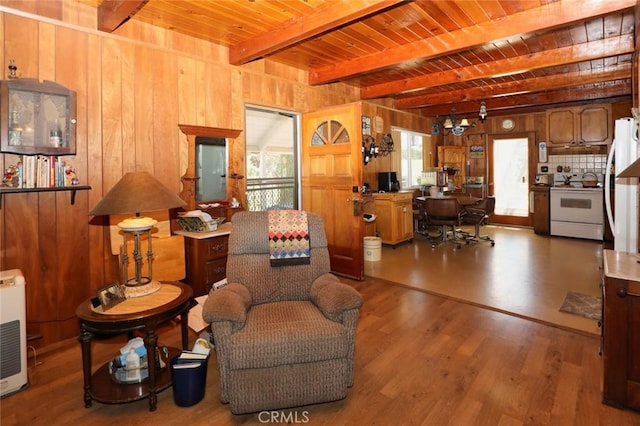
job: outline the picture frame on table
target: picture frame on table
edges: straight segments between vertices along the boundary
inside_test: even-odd
[[[122,287],[119,283],[115,282],[107,285],[101,288],[97,292],[97,297],[103,310],[105,311],[113,307],[127,299],[126,298]]]

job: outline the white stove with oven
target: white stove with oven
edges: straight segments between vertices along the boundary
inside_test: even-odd
[[[597,172],[598,182],[597,187],[584,187],[582,183],[584,173],[555,173],[553,185],[550,189],[550,231],[551,235],[597,240],[603,241],[604,229],[604,214],[603,187],[604,175]]]

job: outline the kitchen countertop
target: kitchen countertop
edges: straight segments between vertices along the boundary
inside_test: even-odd
[[[616,251],[612,250],[603,250],[604,258],[604,272],[607,277],[617,278],[634,281],[640,281],[640,254]]]

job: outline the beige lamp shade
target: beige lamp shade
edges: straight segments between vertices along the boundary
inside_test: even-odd
[[[90,215],[97,216],[117,214],[124,214],[146,212],[171,209],[184,206],[186,203],[163,184],[147,172],[131,172],[125,174],[121,179],[88,214]]]

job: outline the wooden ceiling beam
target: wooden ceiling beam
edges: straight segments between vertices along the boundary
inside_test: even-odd
[[[474,100],[488,100],[497,96],[505,96],[512,93],[525,92],[536,92],[552,90],[579,85],[599,83],[608,81],[621,80],[631,78],[632,69],[631,64],[622,64],[614,70],[594,70],[574,72],[507,82],[472,88],[453,91],[430,93],[396,100],[396,107],[403,109],[426,107],[439,104],[467,102]]]
[[[557,91],[543,93],[518,95],[511,97],[499,98],[494,106],[490,106],[489,110],[507,109],[525,107],[540,105],[556,105],[561,103],[592,100],[592,101],[616,97],[628,96],[631,92],[631,79],[623,82],[603,88],[595,86],[586,88],[568,88]]]
[[[149,0],[103,0],[98,9],[98,21],[97,26],[99,30],[111,33],[140,10]]]
[[[398,80],[365,87],[361,87],[361,99],[372,99],[407,92],[420,90],[444,85],[494,77],[497,69],[503,75],[519,73],[561,65],[633,53],[635,46],[634,37],[631,33],[618,38],[612,38],[601,40],[513,57],[430,74],[408,79]]]
[[[631,79],[601,87],[594,85],[590,87],[582,88],[568,88],[554,91],[546,92],[507,96],[498,98],[494,98],[487,102],[489,116],[491,116],[492,112],[501,110],[542,106],[548,108],[558,104],[591,100],[594,101],[612,98],[629,97],[631,92]],[[432,107],[428,107],[420,109],[420,114],[428,117],[444,116],[450,114],[451,110],[451,105],[439,105]],[[463,114],[478,113],[480,101],[475,101],[455,105],[457,114]]]
[[[241,43],[231,46],[229,50],[229,62],[234,65],[240,65],[268,55],[296,44],[326,32],[364,18],[370,15],[392,7],[405,2],[401,0],[352,0],[347,2],[324,2],[310,13],[301,15],[282,23],[259,36],[251,38]]]
[[[486,101],[489,116],[499,115],[501,111],[511,111],[515,109],[538,107],[549,108],[562,104],[609,99],[621,99],[629,96],[631,88],[631,80],[626,80],[604,87],[589,87],[569,88],[538,93],[529,93],[501,98],[496,98]],[[429,117],[443,117],[451,114],[451,106],[445,105],[438,105],[420,109],[420,114]],[[477,114],[480,107],[480,101],[474,101],[456,104],[456,113],[471,118],[469,114]]]
[[[410,43],[374,54],[341,62],[331,66],[309,71],[309,84],[324,84],[346,79],[396,66],[402,67],[403,64],[426,60],[448,53],[457,52],[523,34],[544,30],[619,11],[632,8],[636,5],[638,0],[582,0],[579,6],[574,2],[563,1],[551,3],[511,15],[495,20],[491,20],[469,27]]]

